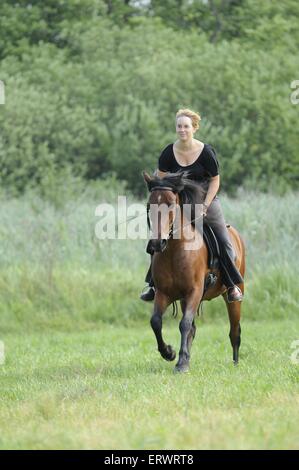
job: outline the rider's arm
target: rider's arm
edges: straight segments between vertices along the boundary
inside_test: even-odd
[[[204,203],[207,209],[216,195],[219,189],[220,183],[220,177],[218,174],[210,179],[209,187],[207,193]]]

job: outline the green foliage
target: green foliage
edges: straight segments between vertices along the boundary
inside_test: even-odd
[[[70,166],[72,174],[90,179],[102,178],[110,172],[126,182],[136,194],[144,194],[144,186],[139,174],[143,169],[154,170],[162,147],[174,140],[174,115],[179,106],[188,106],[200,112],[203,119],[199,138],[212,144],[218,153],[222,175],[222,188],[233,195],[239,186],[281,193],[299,187],[298,132],[298,107],[290,103],[291,81],[296,80],[299,64],[297,50],[299,39],[296,19],[299,4],[293,0],[279,3],[269,1],[247,0],[227,2],[219,1],[153,1],[143,5],[137,2],[98,0],[71,1],[17,2],[7,0],[1,3],[0,36],[2,41],[0,78],[5,82],[6,104],[0,107],[0,182],[2,186],[18,192],[40,184],[50,173],[63,171]]]
[[[243,43],[249,43],[251,49],[258,48],[265,48],[273,51],[273,41],[277,41],[274,49],[285,46],[296,52],[299,38],[297,24],[297,20],[299,12],[299,6],[297,0],[288,0],[284,2],[278,2],[271,0],[206,0],[150,0],[147,13],[161,18],[165,24],[177,29],[189,30],[191,28],[204,32],[212,43],[220,42],[224,40],[237,40]]]
[[[0,57],[4,57],[8,55],[15,55],[19,56],[33,45],[40,43],[51,43],[58,47],[66,47],[68,43],[62,32],[64,25],[80,22],[84,24],[88,28],[87,22],[94,17],[105,13],[106,9],[102,0],[42,0],[5,0],[0,4],[0,26],[1,36]]]

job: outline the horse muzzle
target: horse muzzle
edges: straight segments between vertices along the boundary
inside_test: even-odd
[[[155,239],[151,241],[152,247],[155,252],[162,252],[166,249],[167,243],[167,239],[161,239],[155,240]]]

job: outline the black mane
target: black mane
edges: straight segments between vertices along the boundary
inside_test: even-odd
[[[196,204],[203,203],[203,198],[199,186],[195,181],[188,178],[188,172],[179,172],[175,173],[168,173],[165,177],[161,178],[155,175],[148,184],[148,188],[150,191],[155,188],[164,187],[168,187],[174,192],[179,194],[180,201],[180,205],[186,204],[190,204],[192,207]]]

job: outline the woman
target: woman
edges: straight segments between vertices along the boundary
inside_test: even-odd
[[[236,285],[243,282],[243,278],[237,269],[234,263],[235,255],[223,215],[220,203],[217,194],[220,184],[219,167],[215,152],[211,146],[200,141],[194,138],[194,134],[199,129],[200,115],[189,109],[180,109],[176,115],[176,131],[178,139],[174,144],[170,144],[163,150],[159,159],[159,168],[156,174],[162,178],[167,173],[174,173],[180,171],[188,171],[188,178],[192,179],[198,182],[204,196],[203,211],[204,221],[212,227],[220,244],[221,250],[221,255],[220,266],[223,282],[227,289],[227,302],[242,301],[243,297],[240,288]],[[146,301],[154,300],[155,290],[150,271],[150,269],[145,280],[150,283],[148,290],[139,297]]]

